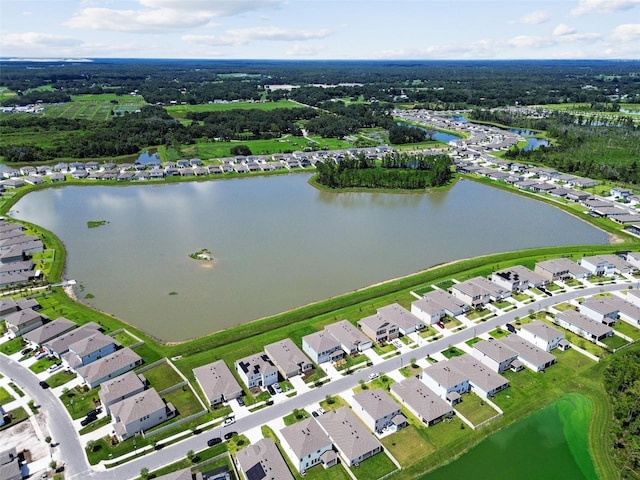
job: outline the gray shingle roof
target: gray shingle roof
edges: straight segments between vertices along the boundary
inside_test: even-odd
[[[325,447],[331,443],[330,439],[314,418],[309,418],[281,429],[280,432],[287,443],[296,456],[300,459]]]
[[[226,399],[234,397],[243,390],[223,360],[219,360],[193,369],[194,374],[210,403],[221,395]]]
[[[374,450],[383,448],[381,444],[349,408],[345,406],[321,415],[317,420],[336,446],[347,459],[356,459]]]
[[[354,395],[353,400],[359,404],[373,419],[379,419],[394,413],[400,413],[400,407],[393,399],[390,395],[383,390],[379,389],[373,389],[369,390],[364,390]]]
[[[522,325],[522,330],[525,330],[544,340],[544,341],[548,342],[558,337],[564,337],[564,333],[561,331],[539,320],[536,320],[530,323]]]
[[[25,334],[24,338],[39,345],[42,345],[51,340],[58,337],[67,332],[76,328],[77,328],[77,324],[63,317],[61,317],[53,321],[45,324]]]
[[[416,377],[409,377],[398,383],[391,384],[391,391],[406,403],[428,423],[445,415],[449,415],[453,414],[453,410],[449,404],[441,398]]]
[[[293,480],[294,478],[273,440],[266,438],[259,441],[237,452],[236,457],[241,469],[249,480]]]

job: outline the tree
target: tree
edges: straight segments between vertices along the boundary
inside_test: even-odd
[[[241,156],[247,156],[252,155],[252,152],[249,146],[245,145],[238,145],[231,147],[230,152],[232,155]]]
[[[91,451],[89,452],[95,452],[97,446],[97,442],[94,440],[89,440],[87,443],[86,447]]]
[[[57,468],[57,462],[55,460],[51,460],[51,462],[49,464],[50,469],[55,471]]]

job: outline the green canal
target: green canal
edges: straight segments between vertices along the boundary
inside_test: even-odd
[[[502,480],[555,480],[598,480],[588,447],[588,431],[592,405],[585,396],[578,394],[570,394],[549,405],[486,439],[453,462],[420,478],[420,480],[447,480],[463,478]]]

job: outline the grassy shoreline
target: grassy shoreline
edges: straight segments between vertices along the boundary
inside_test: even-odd
[[[145,341],[149,361],[155,358],[183,356],[176,364],[189,379],[193,379],[192,368],[214,357],[230,361],[249,352],[254,353],[256,346],[270,343],[275,338],[291,337],[297,339],[338,318],[348,318],[372,307],[374,303],[384,304],[398,299],[414,288],[455,278],[462,279],[517,264],[527,264],[553,256],[609,253],[626,248],[637,248],[638,240],[625,234],[613,226],[595,224],[612,235],[624,236],[626,242],[617,244],[550,247],[499,253],[455,261],[440,265],[403,277],[392,279],[351,292],[310,304],[201,337],[177,343],[160,340],[117,318],[70,299],[61,288],[53,288],[51,295],[58,305],[60,313],[79,323],[97,321],[109,331],[125,328]],[[601,478],[615,478],[615,467],[612,460],[600,446],[606,443],[612,410],[599,379],[607,359],[594,367],[594,375],[577,376],[568,380],[560,391],[555,390],[548,396],[540,396],[522,407],[508,413],[503,417],[484,428],[447,445],[447,449],[437,450],[423,461],[400,471],[394,478],[414,478],[458,457],[486,437],[523,417],[533,409],[540,408],[558,398],[560,394],[575,391],[585,394],[594,404],[594,415],[590,424],[589,444],[596,468]],[[64,273],[66,250],[62,242],[50,232],[36,225],[28,225],[44,237],[47,246],[59,252],[50,273],[51,283],[59,281]],[[0,207],[0,214],[6,214],[13,204],[28,193],[42,189],[71,185],[91,186],[96,184],[78,181],[57,185],[46,185],[20,190]],[[503,188],[509,191],[547,202],[579,217],[579,213],[568,210],[566,206],[510,188]],[[468,177],[499,189],[504,187],[496,182]],[[593,217],[582,218],[594,225]]]

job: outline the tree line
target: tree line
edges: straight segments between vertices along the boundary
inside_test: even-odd
[[[320,184],[332,189],[355,188],[388,189],[413,190],[444,185],[451,179],[451,159],[446,155],[419,155],[393,154],[389,160],[383,160],[379,166],[375,160],[368,158],[362,153],[353,158],[347,158],[336,162],[330,161],[316,163],[317,173],[316,181]]]

